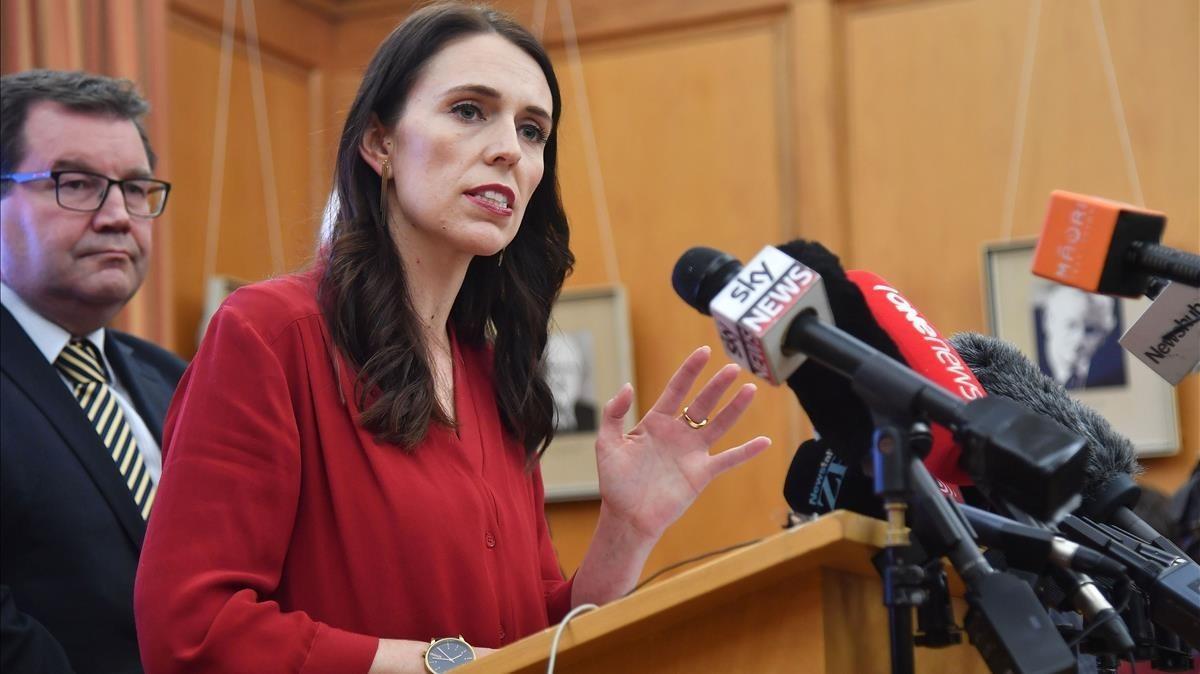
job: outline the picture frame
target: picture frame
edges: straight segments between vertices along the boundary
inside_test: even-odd
[[[594,499],[600,495],[595,455],[595,445],[602,406],[624,383],[633,381],[634,376],[627,302],[623,288],[617,285],[563,290],[552,312],[547,350],[547,379],[556,400],[556,435],[543,455],[540,463],[546,502]],[[630,430],[636,421],[636,400],[625,419],[625,429]]]
[[[208,325],[212,317],[227,297],[239,288],[251,282],[230,276],[217,274],[209,277],[205,280],[204,295],[202,306],[202,315],[197,327],[196,343],[200,344],[207,331]]]
[[[1086,292],[1034,276],[1031,271],[1036,239],[984,245],[983,264],[988,328],[991,334],[1012,344],[1055,381],[1065,386],[1072,397],[1100,413],[1118,432],[1130,439],[1139,458],[1175,455],[1181,446],[1180,423],[1175,389],[1117,343],[1120,336],[1150,305],[1150,300],[1117,298]]]

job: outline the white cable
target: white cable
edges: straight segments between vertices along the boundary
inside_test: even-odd
[[[1009,166],[1003,205],[1002,234],[1005,241],[1011,240],[1013,233],[1013,223],[1020,177],[1020,167],[1028,118],[1028,109],[1042,9],[1041,0],[1032,0],[1031,4],[1020,83],[1018,88],[1017,107],[1014,123]]]
[[[605,187],[599,160],[599,153],[587,95],[586,86],[570,0],[559,0],[558,5],[568,60],[578,98],[587,167],[590,180],[606,270],[609,283],[616,285],[621,281],[611,222],[608,211]]]
[[[599,608],[596,604],[585,603],[578,606],[569,611],[559,623],[551,644],[547,670],[547,674],[553,674],[556,661],[556,657],[560,639],[565,628],[572,619],[585,612]]]
[[[1121,144],[1126,164],[1126,171],[1134,193],[1134,203],[1139,206],[1145,206],[1144,198],[1132,146],[1131,138],[1122,103],[1110,45],[1108,40],[1099,0],[1092,0],[1091,4],[1094,24],[1101,51],[1103,65],[1108,85],[1111,106],[1119,128]]]
[[[217,94],[216,115],[209,189],[209,200],[203,270],[205,280],[215,276],[216,262],[218,253],[224,173],[224,164],[227,141],[234,31],[236,19],[236,0],[224,0],[223,23]]]
[[[246,23],[247,50],[250,63],[251,87],[259,147],[260,168],[263,182],[268,233],[273,274],[284,273],[284,255],[278,199],[264,79],[256,25],[256,12],[253,0],[242,0],[243,15]]]

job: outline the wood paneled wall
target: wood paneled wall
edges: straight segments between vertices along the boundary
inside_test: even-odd
[[[754,20],[618,41],[589,49],[583,65],[620,278],[608,278],[602,254],[601,228],[588,175],[578,112],[567,115],[563,127],[562,187],[573,223],[573,246],[580,260],[570,285],[619,282],[628,287],[639,405],[648,408],[680,361],[699,344],[711,344],[719,353],[709,373],[725,362],[710,321],[679,301],[669,283],[673,264],[688,247],[704,243],[747,260],[765,242],[789,238],[783,183],[785,101],[775,83],[782,77],[783,31],[775,20]],[[782,479],[801,433],[800,414],[791,391],[762,386],[757,402],[727,438],[735,444],[764,433],[776,441],[766,455],[713,483],[689,512],[666,534],[647,564],[650,569],[774,531],[786,520],[781,494]],[[595,504],[553,505],[549,510],[564,565],[569,569],[580,560],[596,515]],[[567,60],[556,52],[568,110],[578,110],[579,95],[570,84]]]
[[[840,22],[845,180],[847,247],[852,264],[877,271],[907,293],[943,331],[985,331],[980,248],[986,242],[1038,237],[1050,191],[1059,188],[1137,203],[1139,183],[1146,205],[1169,214],[1165,244],[1196,252],[1200,247],[1200,3],[1176,0],[1149,4],[1118,0],[1098,2],[1104,32],[1098,30],[1092,3],[1085,0],[1051,2],[927,1],[844,4]],[[1193,375],[1178,388],[1183,447],[1175,457],[1148,460],[1144,483],[1170,493],[1188,477],[1200,451],[1200,379]],[[1019,110],[1027,51],[1032,56],[1024,115]],[[1019,151],[1012,195],[1007,192],[1014,145]],[[1136,172],[1125,159],[1123,119]],[[1004,217],[1012,199],[1011,231]],[[1119,109],[1114,108],[1113,87],[1120,93]],[[1112,78],[1105,72],[1111,58]]]
[[[686,247],[704,243],[746,258],[763,245],[801,236],[824,241],[850,266],[873,269],[904,290],[944,332],[985,329],[980,271],[981,245],[1002,238],[1009,161],[1018,122],[1025,126],[1012,228],[1015,236],[1036,236],[1049,189],[1061,187],[1132,200],[1087,0],[1034,3],[999,0],[703,0],[575,0],[572,5],[616,256],[617,279],[609,274],[585,149],[579,96],[554,2],[543,22],[565,97],[560,176],[579,264],[570,286],[619,281],[629,289],[639,404],[648,406],[678,361],[696,345],[717,341],[709,323],[675,298],[668,284],[672,263]],[[360,3],[339,14],[331,2],[259,0],[259,25],[265,52],[272,135],[291,266],[310,254],[342,119],[369,56],[412,3]],[[1101,7],[1146,204],[1169,213],[1168,244],[1190,250],[1200,249],[1198,7],[1194,0],[1102,0]],[[219,3],[171,0],[171,134],[178,199],[175,203],[179,351],[189,353],[198,317],[200,231],[205,220],[219,37]],[[790,391],[766,390],[729,438],[735,442],[763,432],[776,439],[769,453],[715,483],[654,551],[646,570],[773,531],[785,520],[781,486],[793,449],[810,430]],[[218,271],[255,279],[270,274],[244,55],[235,61],[235,91],[226,180]],[[1145,482],[1169,491],[1184,481],[1200,450],[1200,384],[1193,376],[1179,389],[1185,444],[1179,456],[1149,461]],[[595,524],[596,503],[550,504],[550,521],[564,568],[576,568]],[[1017,121],[1018,100],[1031,10],[1042,10],[1027,116]],[[498,2],[529,26],[537,23],[534,0]]]
[[[174,218],[173,274],[176,303],[176,350],[186,355],[195,351],[203,302],[206,264],[217,274],[253,281],[297,268],[309,261],[315,248],[314,229],[323,208],[332,162],[328,161],[322,64],[329,27],[319,17],[310,17],[311,25],[299,21],[304,14],[286,4],[261,2],[257,4],[269,144],[259,135],[243,21],[239,12],[231,64],[220,204],[211,203],[213,153],[222,150],[216,130],[220,104],[219,73],[222,54],[221,3],[176,3],[168,24],[172,118],[168,149],[177,159],[171,208]],[[272,255],[266,184],[261,154],[269,147],[272,157],[270,169],[276,184],[283,264],[276,270]],[[212,260],[207,259],[210,211],[216,205],[217,246]],[[280,22],[294,30],[280,31]]]

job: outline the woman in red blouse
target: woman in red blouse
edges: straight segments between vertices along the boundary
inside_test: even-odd
[[[585,559],[571,581],[562,579],[547,531],[537,459],[553,434],[553,401],[542,371],[550,309],[573,262],[555,173],[560,97],[549,59],[533,37],[508,18],[489,9],[453,4],[428,7],[407,18],[380,46],[365,74],[340,141],[336,172],[340,209],[332,235],[312,270],[240,289],[218,311],[174,399],[163,434],[166,463],[137,576],[135,607],[143,661],[147,672],[422,672],[429,639],[461,635],[484,654],[558,621],[574,605],[612,601],[631,590],[653,545],[715,475],[756,455],[770,443],[762,437],[713,456],[708,451],[743,412],[755,391],[746,384],[720,412],[715,407],[738,373],[735,366],[724,367],[688,404],[691,419],[712,418],[702,429],[687,424],[678,411],[710,354],[704,347],[686,359],[652,409],[629,434],[620,422],[631,406],[632,388],[626,384],[604,407],[596,446],[601,496],[600,520]]]

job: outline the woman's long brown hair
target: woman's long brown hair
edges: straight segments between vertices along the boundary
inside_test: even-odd
[[[569,227],[560,199],[556,173],[557,131],[561,108],[559,88],[548,56],[534,37],[508,16],[486,7],[444,2],[421,9],[400,24],[380,45],[365,73],[341,135],[336,166],[336,189],[340,205],[329,243],[319,290],[322,311],[336,344],[359,370],[355,394],[363,412],[360,423],[379,438],[411,452],[426,436],[430,423],[452,423],[437,402],[429,356],[411,300],[404,267],[386,221],[380,215],[380,177],[359,155],[359,145],[374,115],[390,128],[403,111],[405,100],[423,65],[452,39],[479,33],[497,33],[529,54],[541,67],[553,95],[553,126],[544,151],[544,175],[529,202],[518,233],[503,253],[503,264],[494,256],[473,259],[449,318],[459,344],[475,348],[492,344],[494,390],[504,427],[522,442],[531,464],[554,436],[553,401],[542,371],[550,310],[575,259],[569,249]]]

